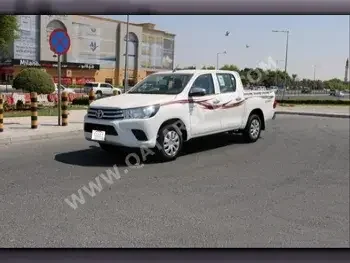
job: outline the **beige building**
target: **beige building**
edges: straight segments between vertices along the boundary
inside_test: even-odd
[[[56,83],[57,79],[57,56],[50,50],[49,37],[52,31],[56,29],[65,29],[70,37],[70,48],[66,54],[61,56],[62,66],[62,82],[67,85],[76,84],[83,84],[88,81],[107,82],[117,85],[123,85],[125,69],[126,33],[126,22],[92,16],[86,15],[17,15],[20,31],[20,37],[14,41],[11,57],[4,63],[0,67],[1,78],[12,78],[24,67],[40,67],[51,75]],[[173,69],[175,35],[155,28],[154,24],[141,24],[129,23],[128,70],[129,82],[136,82],[155,71]]]

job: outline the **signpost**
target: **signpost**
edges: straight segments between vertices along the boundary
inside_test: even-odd
[[[49,39],[50,49],[57,55],[58,59],[58,83],[57,87],[58,91],[58,125],[61,126],[61,55],[63,55],[67,53],[70,47],[70,38],[66,30],[62,29],[56,29],[51,32]]]

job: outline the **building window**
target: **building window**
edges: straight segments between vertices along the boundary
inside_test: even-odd
[[[105,81],[105,83],[108,83],[112,85],[113,83],[113,79],[111,78],[106,78]]]
[[[137,70],[138,49],[138,39],[135,33],[129,33],[128,46],[128,69],[130,69],[136,72]],[[126,42],[126,35],[124,39]],[[125,54],[124,55],[125,57]]]

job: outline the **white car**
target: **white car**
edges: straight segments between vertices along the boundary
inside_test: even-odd
[[[112,86],[111,84],[107,83],[93,82],[89,82],[84,85],[84,91],[85,93],[89,93],[92,88],[97,98],[101,98],[103,96],[110,96],[115,95],[115,92],[118,95],[122,94],[122,90],[118,88]]]
[[[338,97],[344,97],[345,96],[344,92],[340,91],[336,91],[335,96]]]
[[[216,70],[182,70],[178,71],[161,72],[150,75],[136,85],[126,93],[119,96],[113,96],[92,102],[84,119],[84,135],[87,140],[98,142],[103,150],[112,152],[120,147],[139,148],[148,148],[157,152],[162,160],[173,160],[179,155],[184,142],[198,137],[225,132],[241,132],[248,143],[257,141],[262,130],[266,129],[267,123],[275,117],[275,93],[270,91],[244,91],[240,76],[237,72]]]
[[[61,84],[61,92],[65,91],[69,93],[75,93],[74,89],[68,88]],[[57,83],[53,84],[55,85],[55,89],[54,93],[58,93],[58,85]]]

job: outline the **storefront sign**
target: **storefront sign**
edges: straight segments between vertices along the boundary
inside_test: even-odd
[[[89,82],[95,82],[95,78],[85,77],[87,78],[83,77],[77,77],[76,80],[75,84],[78,85],[83,85]]]
[[[58,66],[57,62],[49,61],[39,61],[23,59],[15,59],[13,60],[12,61],[13,65],[18,65],[22,66],[35,67],[53,68],[57,68]],[[101,69],[99,64],[93,64],[73,63],[66,63],[64,62],[60,64],[62,68],[79,69],[92,69],[97,70]]]
[[[72,85],[72,78],[70,77],[61,77],[61,81],[62,85]],[[58,83],[58,77],[56,76],[57,77],[53,77],[53,79],[54,83]]]

